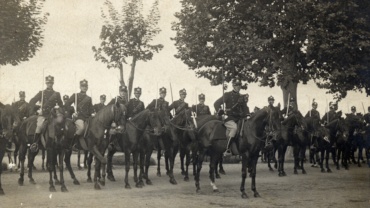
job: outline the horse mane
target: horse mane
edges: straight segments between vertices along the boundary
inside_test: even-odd
[[[150,113],[150,110],[148,109],[146,109],[137,114],[133,117],[132,116],[131,121],[136,122],[134,121],[140,120],[138,121],[143,120],[143,117],[147,116],[148,113]]]
[[[111,111],[112,107],[114,108],[114,105],[117,105],[115,104],[110,104],[104,107],[99,111],[97,113],[95,117],[93,117],[100,121],[104,121],[106,120],[106,116],[109,115],[107,112]],[[121,107],[122,112],[126,111],[126,107],[122,104],[120,104],[120,109]]]
[[[192,111],[188,110],[190,109],[185,109],[185,110],[181,112],[177,115],[176,115],[172,118],[172,122],[177,125],[178,125],[184,122],[185,120],[186,122],[187,117],[187,113]]]

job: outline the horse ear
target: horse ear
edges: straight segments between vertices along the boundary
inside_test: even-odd
[[[281,106],[279,102],[277,106],[280,111],[281,107]]]

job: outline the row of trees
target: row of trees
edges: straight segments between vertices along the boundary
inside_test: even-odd
[[[299,82],[305,84],[310,80],[314,80],[320,88],[325,88],[339,100],[346,96],[347,90],[365,90],[368,95],[370,94],[370,69],[369,65],[370,43],[370,1],[354,0],[343,1],[327,0],[249,0],[245,1],[233,0],[182,0],[182,11],[175,14],[178,20],[173,26],[177,36],[173,39],[178,50],[176,57],[182,60],[197,76],[211,79],[213,84],[221,84],[222,75],[227,83],[234,77],[238,77],[245,81],[244,88],[247,88],[248,83],[259,82],[261,86],[267,86],[272,87],[276,85],[281,87],[286,105],[288,94],[296,98],[297,86]]]

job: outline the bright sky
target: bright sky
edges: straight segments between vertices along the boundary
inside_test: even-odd
[[[11,103],[14,97],[18,100],[18,92],[23,89],[26,93],[26,100],[31,99],[42,87],[43,78],[41,72],[45,69],[45,76],[50,75],[55,77],[54,90],[70,95],[78,90],[78,84],[80,80],[85,79],[89,80],[89,89],[88,94],[92,95],[94,104],[98,102],[100,94],[106,94],[108,99],[115,96],[118,92],[119,71],[114,69],[108,70],[105,64],[95,61],[92,46],[99,46],[100,42],[99,37],[102,24],[101,11],[104,0],[80,0],[76,1],[64,0],[46,1],[44,10],[50,14],[45,30],[44,45],[30,61],[21,63],[17,66],[0,66],[0,101],[4,103]],[[140,86],[143,90],[141,98],[146,105],[157,96],[158,88],[163,86],[167,88],[168,92],[166,99],[171,102],[171,94],[169,88],[170,82],[172,83],[174,100],[178,99],[178,90],[185,88],[188,93],[186,101],[190,104],[195,104],[196,94],[204,93],[206,97],[206,104],[213,106],[213,102],[222,95],[221,86],[210,86],[210,81],[196,78],[194,72],[188,69],[186,65],[174,57],[176,50],[174,43],[170,38],[175,36],[175,32],[171,30],[171,22],[176,21],[174,13],[180,11],[181,5],[179,1],[167,0],[159,0],[161,18],[160,23],[161,32],[154,42],[164,44],[164,49],[158,54],[154,55],[153,60],[146,62],[137,62],[134,87]],[[325,94],[325,90],[318,89],[312,81],[306,85],[298,85],[298,104],[300,109],[304,114],[309,108],[309,100],[315,98],[319,105],[318,109],[323,116],[326,106],[326,100],[331,101],[333,95]],[[251,84],[247,91],[241,92],[250,94],[249,106],[252,111],[255,106],[266,106],[268,96],[273,95],[277,103],[282,101],[282,93],[280,88],[259,87],[258,84]],[[356,106],[358,112],[363,112],[362,102],[366,108],[370,105],[370,100],[365,94],[349,92],[347,97],[339,105],[339,109],[347,113],[350,106]],[[154,0],[144,0],[144,9],[148,9]],[[127,80],[130,66],[126,64],[124,74],[126,82]],[[77,81],[73,78],[76,71]],[[123,0],[111,0],[116,3]]]

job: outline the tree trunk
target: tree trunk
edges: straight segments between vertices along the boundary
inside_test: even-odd
[[[130,74],[128,82],[128,93],[129,91],[128,95],[130,99],[132,91],[134,78],[136,63],[137,59],[136,56],[133,56],[133,60],[132,61]]]
[[[120,81],[119,79],[120,83],[120,86],[125,86],[124,78],[123,73],[123,64],[121,63],[119,64],[120,76]]]
[[[290,97],[293,97],[295,101],[295,107],[298,111],[297,94],[297,89],[298,83],[291,81],[290,80],[286,86],[281,86],[281,88],[283,92],[284,107],[286,107],[288,104],[288,99],[290,93]]]

